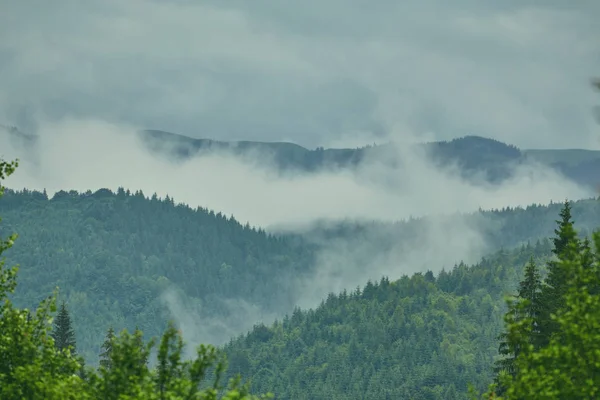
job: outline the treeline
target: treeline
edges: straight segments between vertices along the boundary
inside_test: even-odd
[[[59,286],[59,300],[67,302],[78,329],[78,343],[82,355],[91,362],[95,362],[98,347],[108,326],[131,331],[137,326],[150,337],[161,335],[172,315],[164,293],[171,293],[181,309],[194,313],[200,310],[205,319],[229,319],[234,333],[219,331],[211,335],[215,337],[242,332],[248,328],[240,324],[245,311],[237,308],[243,303],[256,306],[271,313],[283,313],[292,309],[296,294],[293,279],[309,269],[314,261],[314,248],[240,223],[231,217],[204,209],[175,204],[171,198],[146,197],[142,192],[100,190],[94,193],[59,192],[50,199],[44,192],[7,190],[0,204],[0,212],[4,219],[0,231],[4,236],[18,231],[22,238],[6,253],[8,262],[20,265],[20,289],[13,299],[18,307],[32,307]]]
[[[496,393],[504,398],[513,399],[592,399],[600,397],[600,230],[593,235],[594,247],[588,238],[581,239],[577,235],[571,219],[570,205],[567,201],[561,212],[552,251],[555,257],[547,263],[547,276],[543,280],[534,259],[527,264],[524,277],[520,284],[517,296],[509,301],[509,309],[505,316],[506,329],[500,336],[499,352],[503,356],[496,364]]]
[[[597,399],[600,377],[600,234],[594,234],[594,243],[577,235],[572,221],[570,202],[563,206],[553,240],[524,245],[515,251],[501,251],[471,267],[461,264],[436,276],[430,272],[406,276],[396,281],[368,282],[364,288],[329,296],[316,310],[298,311],[271,326],[258,325],[248,334],[231,341],[225,348],[232,369],[225,375],[221,354],[213,347],[199,347],[195,359],[184,362],[182,338],[173,325],[168,325],[153,358],[153,340],[145,344],[139,328],[132,335],[124,331],[117,335],[110,327],[101,350],[98,368],[86,367],[78,354],[74,332],[67,306],[62,303],[51,330],[52,315],[56,312],[54,296],[42,301],[34,311],[16,308],[11,301],[16,285],[16,268],[0,267],[0,398],[89,399],[146,398],[150,399],[217,398],[221,395],[228,399],[251,398],[247,388],[234,379],[226,389],[221,383],[232,374],[243,373],[259,392],[274,391],[281,399],[344,398],[387,399],[466,399],[468,384],[474,385],[473,396],[495,381],[485,397],[510,399]],[[515,289],[519,291],[506,307],[502,306],[504,294]],[[17,237],[13,235],[0,244],[0,253],[11,247]],[[13,165],[1,162],[0,179],[14,170]]]
[[[143,343],[140,330],[132,335],[124,331],[116,337],[110,335],[105,343],[100,368],[86,368],[76,353],[74,334],[68,312],[63,303],[57,316],[54,328],[51,332],[52,314],[56,311],[55,295],[43,300],[34,311],[16,308],[8,297],[15,292],[17,268],[6,268],[4,261],[0,261],[0,398],[7,400],[121,399],[144,400],[206,399],[249,400],[263,398],[249,395],[247,385],[240,385],[240,378],[231,380],[227,386],[220,384],[225,365],[214,347],[199,346],[195,359],[184,362],[182,338],[172,324],[165,332],[158,346],[155,368],[148,368],[148,359],[155,342]],[[0,160],[0,180],[11,174],[17,165]],[[16,238],[14,234],[0,242],[0,255],[12,246]],[[213,377],[212,381],[206,381],[206,377]]]
[[[553,239],[523,246],[513,251],[501,251],[470,267],[462,264],[435,277],[431,272],[421,273],[392,282],[384,278],[379,282],[371,282],[361,289],[330,296],[316,310],[298,311],[271,326],[258,325],[253,331],[230,342],[225,348],[234,370],[249,378],[258,391],[269,388],[281,399],[345,398],[384,399],[447,400],[472,398],[468,389],[471,384],[476,392],[484,392],[492,381],[497,385],[486,394],[509,399],[597,399],[594,387],[600,387],[600,373],[595,352],[600,342],[600,308],[592,309],[598,302],[600,243],[597,236],[594,248],[588,238],[578,236],[573,226],[570,202],[563,205]],[[506,306],[504,296],[516,292],[517,296]],[[539,361],[539,356],[546,357],[548,365]],[[553,378],[543,379],[545,371]],[[587,320],[586,312],[595,320]]]
[[[59,286],[59,300],[67,303],[76,326],[79,352],[89,363],[94,364],[107,327],[112,326],[118,331],[126,327],[131,333],[137,327],[149,337],[159,336],[167,327],[167,322],[176,310],[163,294],[170,293],[176,307],[199,317],[206,340],[223,340],[250,329],[255,321],[264,317],[257,310],[268,316],[290,313],[299,299],[305,296],[297,282],[314,272],[319,249],[344,241],[351,248],[359,248],[366,263],[370,262],[369,255],[381,255],[393,249],[405,249],[412,254],[426,243],[431,232],[431,218],[421,218],[395,223],[365,223],[322,226],[302,235],[274,235],[238,222],[233,218],[201,208],[194,209],[176,203],[170,198],[162,199],[122,189],[114,193],[105,189],[94,192],[59,192],[50,199],[44,192],[7,190],[0,204],[0,214],[5,218],[0,228],[0,236],[18,232],[22,236],[6,254],[8,263],[20,264],[20,289],[12,298],[18,307],[32,307]],[[440,225],[451,231],[455,224],[466,225],[481,233],[491,252],[503,247],[508,248],[552,235],[555,217],[560,210],[560,203],[447,217]],[[595,200],[573,202],[573,213],[583,234],[589,234],[593,226],[600,226],[600,208]],[[432,270],[439,265],[425,265]],[[209,324],[216,320],[225,324]]]
[[[468,384],[473,384],[479,392],[485,390],[494,377],[493,365],[497,355],[498,343],[497,338],[503,327],[504,295],[515,289],[523,272],[523,266],[532,255],[541,263],[551,251],[550,241],[541,241],[534,245],[525,245],[513,251],[500,251],[471,266],[460,264],[451,270],[435,275],[431,272],[419,273],[393,281],[383,278],[357,289],[329,295],[315,310],[298,310],[270,326],[259,325],[247,334],[232,340],[224,349],[230,362],[232,373],[240,373],[252,381],[253,388],[258,391],[272,390],[279,399],[384,399],[445,400],[466,399]]]

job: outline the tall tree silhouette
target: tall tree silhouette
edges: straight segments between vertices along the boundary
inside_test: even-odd
[[[68,310],[64,301],[61,304],[59,311],[54,322],[54,328],[51,335],[54,340],[56,348],[60,351],[70,348],[71,354],[76,355],[76,344],[75,333],[73,329],[71,319]]]
[[[556,332],[558,328],[557,322],[551,316],[556,314],[565,304],[565,297],[568,290],[571,279],[575,271],[571,270],[572,263],[564,262],[574,258],[584,247],[577,236],[571,214],[571,205],[567,199],[560,213],[560,219],[556,221],[558,225],[554,232],[556,236],[552,240],[555,247],[551,250],[557,259],[548,262],[548,274],[542,287],[542,291],[541,298],[544,305],[541,317],[540,337],[541,345],[547,345],[550,341],[552,334]]]
[[[541,296],[542,284],[539,270],[533,257],[531,257],[525,268],[523,280],[520,282],[518,294],[515,299],[509,305],[509,309],[505,317],[508,324],[518,324],[519,328],[518,335],[509,335],[509,332],[503,332],[500,336],[499,353],[504,357],[497,361],[495,367],[495,372],[499,375],[501,371],[505,371],[512,376],[517,375],[517,370],[516,359],[523,350],[523,346],[532,346],[536,350],[541,347],[541,334],[540,330],[541,326],[540,319],[542,315],[542,300]],[[499,385],[498,394],[503,394],[503,386]],[[497,375],[496,383],[500,383]]]
[[[106,338],[102,346],[102,350],[100,354],[100,358],[99,365],[109,370],[110,370],[112,366],[112,362],[113,342],[115,337],[114,330],[111,325],[107,332]]]

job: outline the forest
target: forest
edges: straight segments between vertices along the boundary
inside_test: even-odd
[[[391,280],[387,276],[352,290],[329,294],[316,309],[297,309],[271,324],[258,324],[249,332],[233,338],[224,346],[199,345],[193,357],[187,357],[181,333],[153,298],[171,282],[190,298],[211,305],[216,316],[219,312],[219,298],[235,291],[252,300],[271,296],[267,302],[279,302],[287,289],[271,290],[284,278],[308,269],[317,247],[301,237],[273,235],[210,211],[175,204],[172,199],[147,198],[141,193],[99,191],[95,193],[59,192],[50,200],[45,193],[7,190],[0,202],[3,219],[1,252],[9,256],[0,269],[0,296],[3,301],[0,316],[0,394],[2,398],[129,398],[206,398],[251,399],[248,385],[242,385],[240,375],[250,382],[253,393],[273,393],[277,399],[350,398],[381,399],[474,399],[480,395],[490,398],[580,399],[597,397],[600,355],[600,235],[595,233],[598,200],[481,213],[482,217],[495,219],[499,236],[513,236],[511,250],[500,240],[497,251],[473,265],[458,263],[454,268],[434,274],[431,270]],[[15,164],[1,162],[0,179],[13,172]],[[349,235],[350,227],[328,235]],[[583,223],[574,225],[576,213]]]
[[[97,364],[98,347],[108,326],[118,330],[139,328],[148,337],[158,336],[167,326],[167,322],[181,312],[200,316],[203,339],[220,345],[230,337],[246,331],[265,317],[280,318],[292,311],[306,288],[296,283],[302,278],[309,282],[315,272],[316,260],[322,249],[341,240],[360,250],[366,256],[384,253],[395,247],[399,253],[419,247],[429,234],[433,216],[391,223],[343,221],[337,224],[316,225],[304,233],[273,234],[239,223],[233,218],[201,208],[192,209],[169,198],[161,199],[138,192],[100,190],[94,193],[59,192],[50,198],[43,192],[7,190],[0,202],[0,234],[5,236],[17,232],[20,238],[5,254],[8,263],[20,265],[21,290],[12,298],[17,306],[32,307],[58,287],[60,301],[67,301],[76,326],[80,354],[91,364]],[[451,229],[456,224],[464,223],[475,228],[488,244],[481,255],[542,241],[552,235],[560,204],[446,216],[442,225]],[[594,226],[600,226],[600,209],[596,200],[584,200],[573,203],[573,215],[582,234],[589,235]],[[440,271],[440,265],[426,265],[424,270]],[[451,267],[461,260],[448,260]]]

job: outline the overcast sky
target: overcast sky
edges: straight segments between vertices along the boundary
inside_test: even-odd
[[[253,140],[287,140],[307,146],[357,146],[384,138],[446,139],[471,134],[491,137],[525,147],[600,147],[600,131],[593,118],[592,107],[600,102],[600,96],[589,87],[590,78],[600,75],[600,0],[556,1],[473,1],[391,1],[307,0],[299,2],[230,0],[226,1],[58,0],[0,0],[0,123],[16,125],[34,133],[40,121],[87,118],[177,132],[195,137]]]

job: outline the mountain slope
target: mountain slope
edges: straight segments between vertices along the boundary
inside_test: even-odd
[[[547,166],[581,184],[596,187],[600,180],[592,171],[597,171],[600,164],[600,151],[571,149],[559,150],[521,150],[514,146],[492,139],[471,135],[447,141],[440,141],[413,145],[415,149],[424,150],[435,165],[442,167],[457,165],[463,177],[469,179],[483,177],[488,183],[498,183],[511,176],[515,167],[528,162],[535,162]],[[310,150],[291,143],[277,142],[223,142],[204,139],[196,139],[163,131],[147,130],[140,132],[140,137],[149,149],[159,154],[177,159],[199,156],[215,151],[230,151],[239,156],[258,152],[269,155],[277,167],[283,170],[294,169],[311,172],[327,168],[354,168],[366,161],[393,162],[397,153],[397,144],[390,143],[353,149],[320,149]]]
[[[20,238],[6,254],[9,263],[20,263],[20,295],[15,299],[20,305],[33,306],[58,286],[71,307],[81,353],[92,363],[96,362],[98,349],[106,330],[111,324],[117,330],[139,326],[148,337],[159,334],[169,318],[174,318],[197,335],[190,340],[218,343],[244,331],[258,321],[290,312],[309,288],[298,283],[314,282],[319,252],[337,240],[363,251],[359,263],[394,249],[400,254],[422,248],[429,234],[427,218],[390,224],[347,224],[319,227],[304,234],[273,235],[204,209],[196,209],[174,204],[172,199],[147,198],[141,193],[99,191],[95,193],[59,192],[51,199],[41,192],[16,192],[8,190],[0,202],[0,236],[18,232]],[[553,205],[449,217],[447,225],[450,230],[456,220],[470,219],[489,243],[489,251],[551,235],[559,205]],[[573,213],[580,229],[600,225],[600,203],[594,200],[574,202]],[[382,272],[366,271],[377,280]],[[337,265],[343,278],[346,265]],[[441,265],[426,265],[428,269],[439,270]]]
[[[471,267],[462,264],[435,277],[430,273],[420,273],[391,282],[385,278],[376,283],[369,283],[361,289],[330,296],[316,310],[298,311],[271,326],[257,325],[253,331],[230,342],[225,348],[234,372],[252,379],[254,390],[272,389],[278,399],[411,399],[451,400],[467,398],[467,384],[474,384],[481,391],[493,380],[492,365],[497,353],[497,335],[501,332],[504,307],[504,294],[512,292],[521,278],[524,263],[532,256],[542,260],[550,255],[551,244],[547,240],[534,246],[526,246],[511,252],[500,252]]]
[[[307,172],[316,172],[326,168],[345,169],[352,169],[366,162],[374,162],[396,164],[398,145],[393,143],[350,149],[329,149],[319,148],[311,150],[293,143],[245,141],[229,142],[206,139],[196,139],[173,133],[157,130],[141,130],[138,137],[147,149],[157,155],[176,161],[222,152],[231,153],[239,157],[248,157],[252,159],[269,160],[281,171],[296,170]],[[415,149],[424,151],[435,165],[442,167],[457,165],[462,176],[467,179],[474,179],[478,182],[482,178],[489,183],[498,183],[511,176],[515,167],[525,163],[535,162],[546,166],[583,185],[595,187],[600,183],[600,179],[595,172],[600,166],[600,151],[570,149],[560,150],[542,150],[538,149],[520,150],[514,146],[491,139],[475,136],[466,136],[455,140],[416,144]],[[35,136],[25,134],[16,128],[0,125],[0,139],[6,136],[12,145],[21,148],[35,148],[37,141]]]
[[[169,199],[145,198],[142,193],[131,194],[122,190],[114,194],[105,189],[95,193],[59,192],[51,199],[38,192],[6,192],[0,203],[0,214],[3,218],[0,235],[18,232],[19,238],[6,255],[9,263],[20,263],[20,291],[16,303],[31,307],[58,286],[72,309],[81,354],[94,361],[106,329],[112,324],[116,330],[138,326],[149,336],[159,335],[168,319],[177,316],[179,308],[189,309],[206,319],[216,316],[229,321],[233,326],[210,325],[207,319],[203,340],[208,341],[243,331],[248,321],[262,318],[253,308],[258,305],[272,312],[285,312],[293,301],[292,276],[296,276],[312,264],[312,254],[307,246],[299,247],[286,240],[240,224],[233,219],[201,209],[193,210],[185,206],[177,206]],[[271,290],[275,284],[280,290]]]

